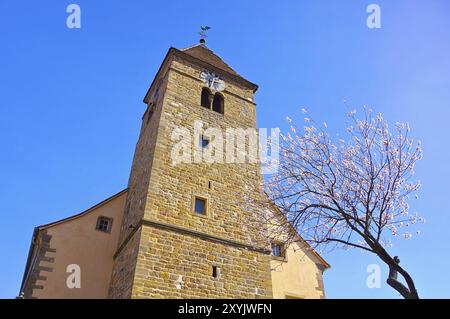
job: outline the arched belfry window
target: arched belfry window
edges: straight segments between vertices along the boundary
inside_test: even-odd
[[[210,89],[206,87],[202,87],[201,98],[201,106],[222,114],[224,114],[224,97],[221,93],[217,92],[213,95]]]
[[[224,98],[222,94],[218,93],[217,92],[214,96],[213,103],[212,107],[213,111],[223,114],[224,114]]]
[[[209,109],[211,108],[211,96],[212,96],[211,92],[208,88],[204,87],[202,90],[201,95],[201,106],[202,106]]]

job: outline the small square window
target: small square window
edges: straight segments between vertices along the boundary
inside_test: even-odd
[[[196,197],[195,200],[195,205],[194,209],[196,213],[204,215],[206,215],[206,200],[198,197]]]
[[[284,252],[284,246],[282,244],[278,243],[272,243],[271,248],[272,246],[272,256],[276,257],[283,258],[285,257]]]
[[[110,218],[104,217],[102,216],[98,218],[97,222],[96,229],[103,232],[109,232],[111,231],[112,223],[112,219]]]
[[[206,137],[202,135],[201,134],[199,141],[199,145],[201,148],[205,148],[209,146],[210,140]]]

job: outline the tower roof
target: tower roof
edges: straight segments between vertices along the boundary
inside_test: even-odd
[[[255,93],[259,86],[245,79],[235,71],[226,63],[203,43],[201,43],[184,49],[178,49],[171,47],[167,53],[157,73],[144,98],[144,102],[148,104],[149,93],[156,79],[166,63],[173,56],[177,56],[203,67],[209,69],[218,73],[222,73],[237,82],[253,90]]]
[[[183,49],[181,51],[212,65],[222,70],[235,75],[240,75],[235,71],[218,56],[204,44],[201,43],[196,45]]]

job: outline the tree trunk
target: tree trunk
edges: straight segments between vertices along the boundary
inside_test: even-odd
[[[399,265],[399,261],[397,257],[393,258],[391,263],[388,264],[390,270],[389,275],[387,282],[390,286],[400,293],[405,299],[419,299],[419,297],[413,281],[409,273],[405,270]],[[401,283],[397,279],[397,273],[401,274],[405,280],[408,287],[406,287]]]
[[[400,260],[396,255],[393,259],[384,248],[378,243],[372,244],[370,245],[380,259],[388,265],[389,269],[389,275],[386,281],[390,286],[398,292],[406,299],[419,299],[419,296],[413,280],[409,273],[405,270],[399,265]],[[407,287],[396,279],[398,273],[404,278],[407,285]]]

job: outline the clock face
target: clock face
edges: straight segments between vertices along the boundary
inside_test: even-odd
[[[200,77],[203,81],[211,90],[216,91],[223,91],[225,88],[225,84],[223,80],[218,76],[214,73],[209,71],[203,71],[200,76]]]

